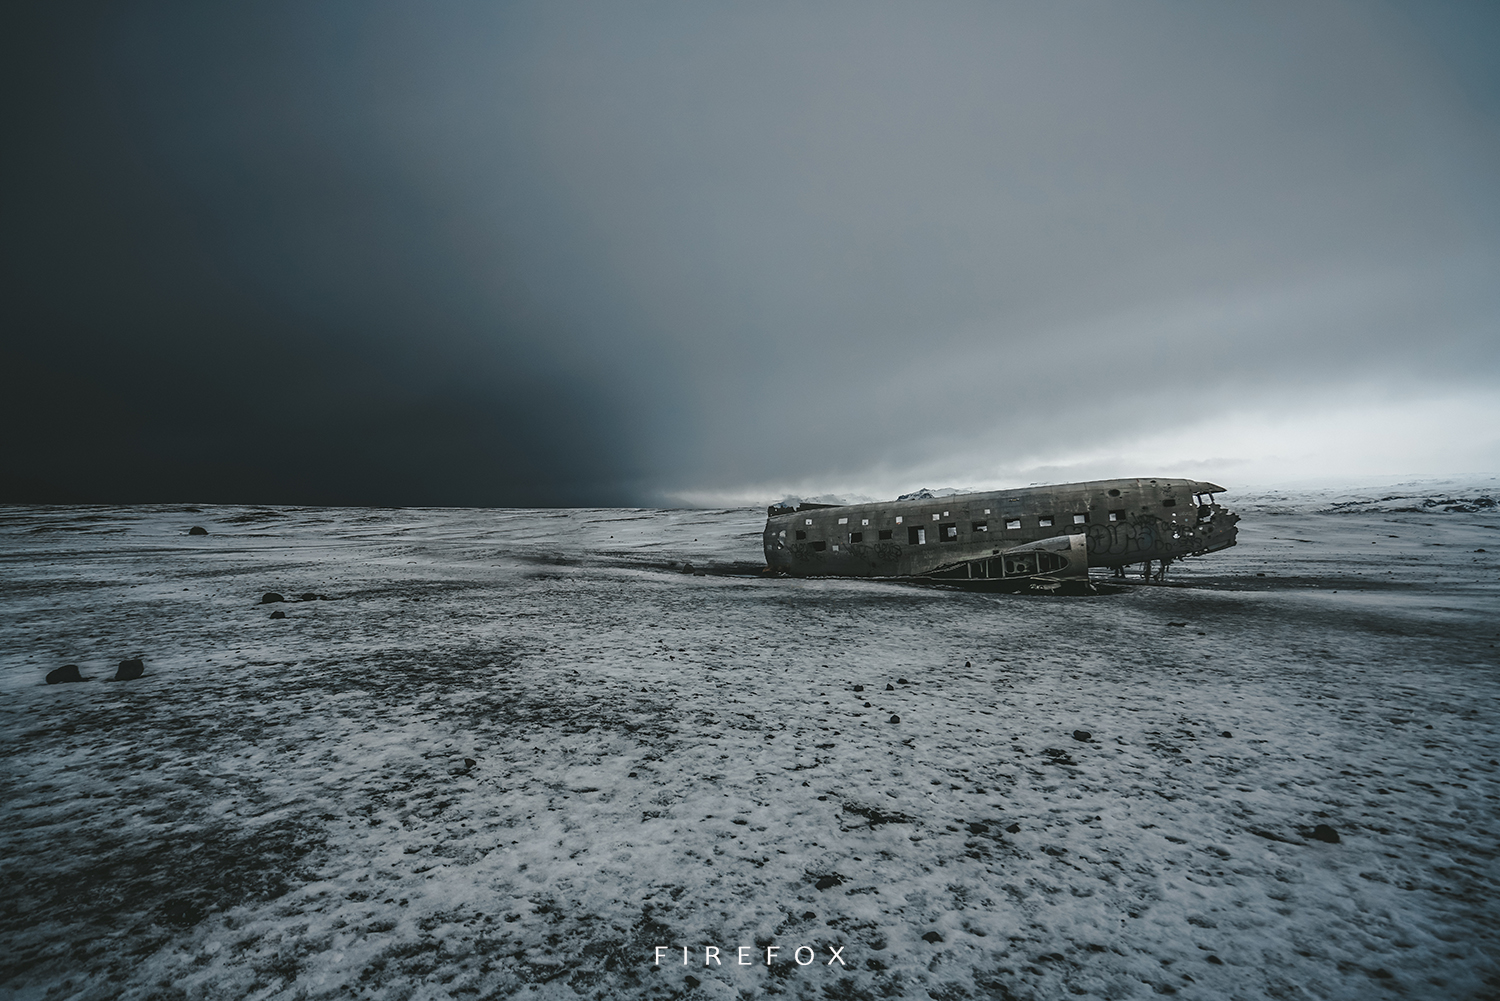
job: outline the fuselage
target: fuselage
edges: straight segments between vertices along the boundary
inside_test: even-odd
[[[1214,484],[1180,478],[1104,480],[930,498],[836,506],[808,504],[770,507],[763,539],[767,564],[772,570],[799,576],[953,577],[986,579],[1083,576],[1089,566],[1118,567],[1155,560],[1171,560],[1234,546],[1238,516],[1215,503],[1212,495],[1225,489]]]

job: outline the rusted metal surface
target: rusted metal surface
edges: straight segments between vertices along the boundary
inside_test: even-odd
[[[836,506],[813,504],[770,507],[762,544],[770,571],[797,576],[858,576],[937,579],[1006,586],[1085,580],[1089,567],[1122,568],[1134,564],[1166,566],[1171,561],[1233,547],[1239,516],[1213,500],[1225,488],[1203,481],[1159,478],[1106,480],[922,499]]]

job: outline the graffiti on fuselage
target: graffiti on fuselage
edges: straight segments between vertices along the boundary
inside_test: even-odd
[[[1114,556],[1159,552],[1195,548],[1190,541],[1188,545],[1180,544],[1184,534],[1193,535],[1193,531],[1151,515],[1142,515],[1131,521],[1090,525],[1086,533],[1088,551],[1091,555]]]

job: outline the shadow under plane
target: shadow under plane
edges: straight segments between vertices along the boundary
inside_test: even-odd
[[[853,505],[798,504],[770,506],[763,541],[768,571],[790,575],[919,579],[999,589],[1028,588],[1054,589],[1071,582],[1086,582],[1089,567],[1109,567],[1122,577],[1126,566],[1142,563],[1148,580],[1155,561],[1159,580],[1171,561],[1235,546],[1239,516],[1213,500],[1225,488],[1203,481],[1159,478],[1108,480]]]

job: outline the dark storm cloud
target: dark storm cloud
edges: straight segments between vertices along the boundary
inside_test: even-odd
[[[318,5],[41,7],[11,34],[6,203],[5,391],[11,499],[204,499],[371,503],[619,503],[703,490],[913,467],[946,450],[990,461],[1017,441],[1039,456],[1078,439],[1122,442],[1224,400],[1324,398],[1368,384],[1491,392],[1497,387],[1497,86],[1486,45],[1500,19],[1479,5],[874,5],[866,4]]]

